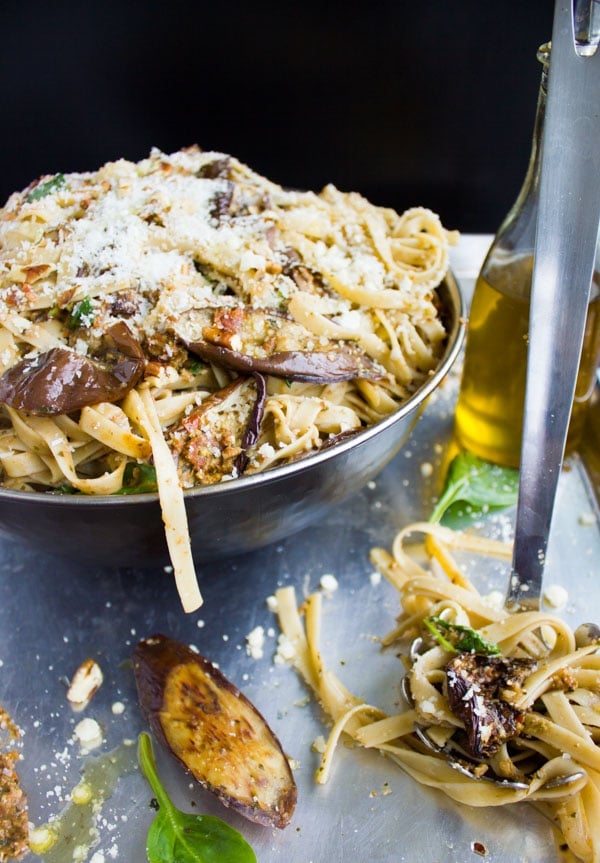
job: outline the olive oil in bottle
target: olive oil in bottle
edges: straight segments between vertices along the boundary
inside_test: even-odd
[[[545,113],[547,74],[550,52],[549,46],[542,46],[537,54],[543,66],[531,155],[527,175],[517,200],[495,236],[475,285],[468,326],[463,372],[456,412],[455,431],[459,444],[480,457],[496,463],[515,467],[519,465],[523,422],[530,298],[541,163],[540,150]],[[600,274],[595,273],[580,366],[567,443],[567,452],[577,447],[584,423],[586,407],[593,393],[597,366],[600,360]],[[597,268],[600,257],[597,253]]]

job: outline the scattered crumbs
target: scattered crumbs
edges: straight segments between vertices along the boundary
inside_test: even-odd
[[[297,759],[292,757],[288,757],[288,762],[292,771],[297,771],[300,767],[300,763]]]
[[[196,624],[198,628],[204,628],[205,624],[205,622],[203,619],[199,619]]]
[[[376,482],[373,480],[372,480],[367,483],[367,487],[371,490],[374,490],[376,487]]]
[[[98,722],[92,718],[86,717],[77,724],[74,729],[75,737],[79,742],[83,752],[88,752],[100,746],[103,741],[103,737],[102,730]]]
[[[74,710],[79,711],[83,710],[89,703],[94,695],[103,683],[103,674],[101,668],[95,660],[88,658],[79,666],[73,676],[67,691],[67,698]]]
[[[476,854],[482,857],[487,856],[487,850],[484,844],[477,841],[471,842],[471,850]]]
[[[264,655],[265,632],[263,626],[257,626],[245,637],[246,643],[246,651],[247,655],[254,659],[261,659]]]
[[[173,572],[173,567],[170,565],[166,565],[163,567],[163,571],[168,574],[174,573]]]
[[[504,601],[504,597],[501,591],[497,590],[494,590],[482,598],[485,605],[489,606],[496,609],[501,609],[503,605]]]
[[[266,603],[267,607],[271,612],[276,613],[278,612],[278,601],[276,595],[271,595],[266,598]]]
[[[120,778],[137,770],[137,753],[134,740],[125,739],[116,749],[98,756],[85,758],[80,781],[67,796],[67,804],[60,812],[53,814],[45,824],[39,825],[29,824],[29,845],[34,854],[42,856],[49,863],[107,863],[107,859],[116,860],[120,857],[118,845],[114,842],[108,851],[91,850],[100,842],[100,830],[111,831],[118,829],[116,812],[111,822],[103,812],[103,805],[112,795]]]
[[[199,654],[200,652],[197,646],[193,644],[189,644],[189,649],[193,651],[195,653]]]
[[[326,745],[326,741],[323,735],[318,735],[313,741],[311,745],[311,750],[322,755],[325,751]]]
[[[420,472],[423,478],[427,478],[432,476],[434,469],[432,464],[427,461],[423,461],[420,466]]]
[[[559,609],[564,607],[567,603],[569,595],[565,588],[556,584],[551,584],[544,588],[543,597],[548,604],[554,608]]]
[[[387,796],[391,794],[392,794],[392,789],[388,782],[385,782],[380,791],[381,795],[383,796]]]
[[[323,574],[320,579],[320,585],[321,589],[327,593],[333,593],[338,589],[339,585],[338,581],[333,574]]]
[[[2,659],[0,659],[0,668],[3,667],[4,663]]]
[[[229,640],[229,636],[228,634],[224,634],[223,633],[222,638],[224,642],[228,642]]]
[[[296,652],[293,643],[282,633],[278,636],[277,643],[277,649],[274,658],[274,665],[282,665],[293,660],[296,656]]]
[[[293,706],[302,708],[307,706],[311,700],[309,693],[301,698],[294,701]]]
[[[381,582],[382,576],[379,571],[374,571],[370,574],[369,579],[372,586],[378,586]]]
[[[112,704],[111,709],[113,715],[119,715],[123,714],[125,710],[125,706],[123,702],[117,701]]]
[[[596,523],[596,516],[594,512],[590,511],[579,514],[578,523],[582,526],[594,526]]]
[[[378,793],[376,789],[374,789],[369,792],[369,796],[370,798],[374,798],[378,796]]]
[[[437,442],[436,441],[433,448],[435,453],[439,455],[443,452],[443,447],[441,443]]]

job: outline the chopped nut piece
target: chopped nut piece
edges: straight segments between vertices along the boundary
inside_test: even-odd
[[[103,675],[100,666],[92,659],[88,657],[79,667],[74,674],[67,692],[67,698],[75,710],[80,711],[88,704],[103,682]]]

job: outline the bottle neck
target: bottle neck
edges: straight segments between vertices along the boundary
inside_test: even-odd
[[[541,168],[541,152],[546,110],[548,63],[544,63],[538,96],[528,168],[521,188],[516,200],[505,218],[496,235],[496,241],[507,252],[513,252],[520,257],[533,254],[535,239]]]
[[[527,171],[520,191],[514,204],[505,221],[508,222],[511,216],[515,217],[526,208],[533,210],[534,220],[537,215],[537,205],[538,201],[541,170],[541,153],[546,111],[548,67],[544,64],[539,90],[533,132],[531,151]]]

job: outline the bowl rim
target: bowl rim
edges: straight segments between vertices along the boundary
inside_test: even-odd
[[[209,498],[215,495],[222,496],[259,485],[269,485],[288,476],[303,472],[307,468],[362,445],[385,431],[425,402],[429,396],[451,369],[462,347],[466,329],[466,303],[460,284],[450,268],[435,290],[448,293],[448,309],[451,319],[445,351],[439,364],[431,374],[399,408],[388,416],[329,448],[323,448],[301,459],[260,472],[213,484],[184,490],[184,499]],[[0,499],[43,503],[54,506],[72,506],[76,503],[77,507],[115,506],[120,507],[144,504],[153,505],[159,502],[158,491],[127,495],[73,495],[50,492],[38,492],[10,489],[0,486]]]

